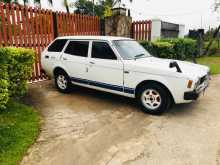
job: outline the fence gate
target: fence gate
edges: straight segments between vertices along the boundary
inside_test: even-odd
[[[151,21],[136,21],[132,23],[132,35],[134,39],[139,41],[142,40],[150,41],[151,39],[151,23],[152,25]]]
[[[89,16],[83,15],[67,14],[63,13],[55,13],[50,10],[39,9],[30,7],[25,7],[20,5],[8,4],[0,3],[0,46],[11,46],[29,48],[35,50],[36,54],[36,58],[35,62],[33,66],[33,70],[31,78],[31,81],[35,81],[47,79],[46,75],[44,75],[41,69],[40,55],[44,48],[53,40],[55,36],[76,35],[100,35],[99,22],[98,17]]]

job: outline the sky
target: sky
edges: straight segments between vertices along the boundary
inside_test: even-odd
[[[161,19],[162,21],[166,21],[179,24],[185,24],[186,34],[189,29],[196,29],[200,28],[209,29],[209,27],[217,27],[220,22],[220,13],[214,13],[213,8],[214,0],[133,0],[133,3],[129,3],[129,0],[122,0],[122,2],[126,4],[127,8],[131,8],[131,15],[133,20],[140,20],[157,19]],[[63,6],[63,0],[53,0],[53,9],[49,4],[47,0],[41,0],[42,7],[52,9],[58,11],[65,11],[65,8]]]

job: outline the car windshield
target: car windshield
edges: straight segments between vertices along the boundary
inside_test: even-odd
[[[148,51],[145,50],[137,41],[133,40],[116,40],[114,41],[113,41],[115,46],[119,53],[122,57],[122,58],[126,60],[131,59],[136,59],[149,57],[151,56]]]

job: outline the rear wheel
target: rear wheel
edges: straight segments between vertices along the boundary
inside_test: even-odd
[[[63,71],[60,71],[56,73],[55,76],[55,84],[58,90],[63,93],[67,93],[70,92],[71,88],[71,83],[68,75]]]
[[[170,97],[167,91],[160,85],[155,83],[151,83],[143,86],[138,90],[137,97],[138,101],[142,107],[145,113],[146,112],[151,114],[158,115],[162,113],[168,109],[171,101]]]

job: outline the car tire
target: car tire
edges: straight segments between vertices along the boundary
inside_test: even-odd
[[[55,84],[58,90],[63,93],[69,93],[71,90],[71,86],[72,86],[69,76],[64,71],[60,71],[56,73],[55,74]]]
[[[138,91],[137,95],[137,99],[142,108],[144,112],[154,115],[159,115],[161,114],[169,108],[171,104],[171,99],[169,94],[165,88],[161,85],[156,83],[148,83],[150,84],[143,85]]]

